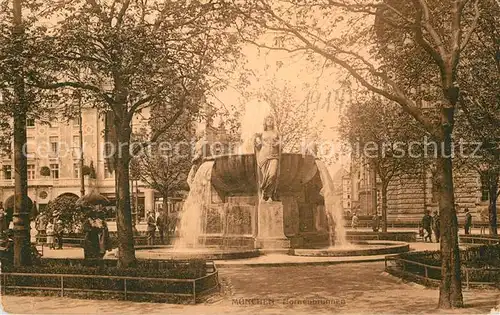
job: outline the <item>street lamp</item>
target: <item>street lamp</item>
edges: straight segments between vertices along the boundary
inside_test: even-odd
[[[80,186],[81,196],[83,197],[85,194],[85,181],[83,173],[84,165],[84,158],[83,137],[83,126],[82,121],[83,123],[82,114],[82,97],[81,92],[79,92],[78,103],[79,112],[78,116],[79,134],[79,143],[80,151],[79,149],[80,158],[79,162],[80,174]]]

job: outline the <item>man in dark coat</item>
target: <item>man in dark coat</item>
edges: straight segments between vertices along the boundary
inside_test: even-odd
[[[424,241],[427,241],[428,238],[429,242],[432,242],[432,228],[431,230],[432,224],[432,218],[429,213],[429,211],[425,211],[425,213],[422,219],[422,226],[424,230]]]
[[[466,235],[470,234],[470,232],[472,224],[472,215],[470,213],[468,208],[466,208],[465,211],[465,222],[464,226],[465,232]]]
[[[83,225],[83,229],[85,234],[84,251],[84,255],[85,259],[102,259],[104,256],[107,250],[111,250],[111,245],[108,228],[103,216],[96,213],[93,211]]]
[[[54,225],[54,234],[56,238],[57,242],[57,249],[63,249],[63,236],[64,232],[63,223],[61,219],[57,219]]]
[[[168,221],[168,217],[165,210],[161,210],[159,215],[156,221],[156,224],[159,232],[161,244],[165,244],[164,239],[165,234],[166,232],[167,240],[167,244],[169,240]]]

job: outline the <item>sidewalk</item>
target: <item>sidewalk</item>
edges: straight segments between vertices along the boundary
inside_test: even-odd
[[[329,264],[370,262],[375,261],[383,261],[387,255],[353,256],[337,257],[312,257],[296,256],[284,254],[267,254],[252,258],[228,260],[216,260],[216,266],[221,267],[248,266],[268,266],[273,265],[277,266],[290,265],[318,265]],[[83,258],[83,248],[65,248],[61,250],[51,250],[44,247],[44,257],[49,258]],[[415,243],[409,243],[411,251],[416,251],[439,250],[439,243],[433,243],[413,242]],[[142,259],[160,259],[159,255],[150,253],[146,250],[136,250],[136,257]],[[111,252],[105,256],[111,258]]]

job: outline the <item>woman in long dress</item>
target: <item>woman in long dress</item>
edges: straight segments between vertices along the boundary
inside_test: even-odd
[[[49,221],[46,227],[46,231],[47,237],[46,242],[50,249],[55,249],[54,238],[54,225],[53,223]]]
[[[264,132],[255,136],[255,143],[257,162],[260,172],[260,190],[262,195],[262,199],[266,201],[270,199],[273,201],[277,201],[277,188],[279,173],[280,161],[281,139],[278,133],[275,129],[273,116],[267,116],[264,121]]]

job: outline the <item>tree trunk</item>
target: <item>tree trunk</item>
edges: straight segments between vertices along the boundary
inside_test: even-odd
[[[497,228],[497,203],[498,191],[499,171],[488,171],[489,193],[489,206],[488,210],[489,216],[489,231],[491,235],[498,235]]]
[[[136,262],[133,233],[131,206],[130,181],[129,173],[130,153],[129,149],[130,145],[131,129],[130,124],[126,121],[122,123],[115,119],[115,127],[118,135],[115,156],[116,188],[116,207],[117,219],[118,245],[119,254],[118,257],[118,265],[125,268],[135,266]]]
[[[387,184],[384,180],[382,183],[381,193],[382,205],[381,204],[382,212],[382,232],[387,232],[387,228],[388,224],[387,219],[387,188],[388,182]]]
[[[451,145],[452,141],[450,124],[443,123],[443,136],[441,144],[443,150],[439,150],[439,155],[437,159],[438,184],[439,188],[439,204],[441,237],[440,242],[442,266],[442,277],[440,285],[439,303],[439,307],[448,309],[450,308],[463,307],[463,300],[461,284],[460,255],[458,243],[458,224],[455,207],[452,166],[451,151]]]
[[[25,154],[25,145],[27,141],[26,128],[26,123],[28,107],[25,90],[24,71],[21,59],[23,52],[23,44],[24,28],[22,22],[21,0],[13,0],[13,31],[14,49],[17,56],[13,59],[14,67],[14,84],[15,104],[13,105],[14,127],[14,151],[15,185],[15,198],[13,218],[14,228],[14,265],[18,266],[31,265],[30,223],[28,201],[27,170],[27,158]]]

